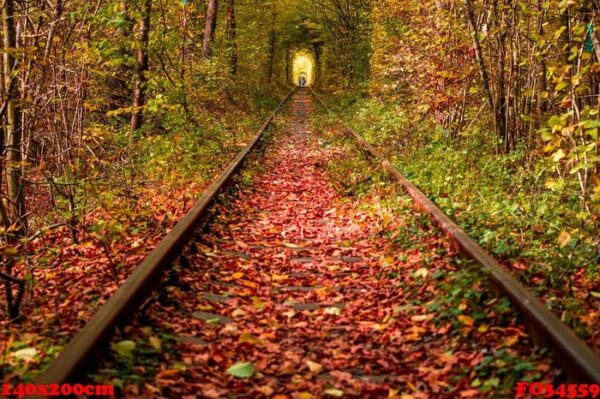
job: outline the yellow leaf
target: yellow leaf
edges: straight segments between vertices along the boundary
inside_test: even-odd
[[[383,266],[391,266],[394,264],[395,260],[395,258],[391,256],[387,256],[382,259]]]
[[[272,280],[275,281],[284,281],[290,278],[288,277],[290,276],[284,275],[272,274],[271,277]]]
[[[519,336],[517,335],[512,335],[504,340],[503,344],[507,347],[510,347],[514,345],[518,342],[519,338]]]
[[[427,321],[428,320],[430,316],[426,314],[424,315],[416,315],[411,317],[411,320],[417,322]]]
[[[469,316],[463,315],[459,315],[458,318],[459,321],[463,324],[467,326],[472,327],[474,324],[474,319]]]
[[[259,288],[258,284],[255,282],[247,280],[243,280],[239,282],[241,285],[246,287],[249,288],[255,289]]]
[[[559,242],[561,248],[565,247],[569,243],[571,239],[571,235],[567,232],[566,231],[562,231],[559,236],[558,238],[558,242]]]
[[[420,268],[414,273],[416,277],[426,278],[427,277],[429,272],[428,271],[426,268]]]
[[[246,343],[254,345],[262,345],[263,341],[249,333],[243,333],[240,335],[239,342],[242,343]]]
[[[406,335],[405,338],[408,341],[420,341],[421,339],[420,334],[418,333],[413,333]]]
[[[241,279],[244,275],[245,274],[241,272],[238,272],[234,273],[231,277],[234,279]]]
[[[252,297],[253,307],[258,310],[261,310],[265,308],[266,304],[258,297]]]
[[[156,350],[161,350],[161,341],[158,337],[154,336],[152,336],[149,338],[149,342],[152,347]]]
[[[274,393],[274,389],[271,387],[267,385],[257,388],[257,391],[264,395],[268,397],[272,395]]]
[[[320,364],[316,362],[310,361],[312,360],[307,360],[306,363],[310,371],[314,373],[318,373],[322,370],[323,366]]]

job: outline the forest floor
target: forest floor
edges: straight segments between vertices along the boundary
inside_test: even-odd
[[[456,256],[443,236],[430,225],[427,218],[414,212],[409,198],[398,192],[376,171],[371,171],[358,151],[338,137],[325,135],[309,127],[313,106],[310,95],[302,91],[293,97],[289,118],[268,142],[264,155],[256,159],[238,184],[239,191],[229,194],[214,210],[214,217],[167,278],[160,293],[111,344],[111,355],[92,380],[117,385],[127,397],[249,397],[299,398],[332,397],[440,398],[445,397],[510,397],[517,381],[551,381],[559,375],[550,365],[549,358],[533,350],[529,337],[505,298],[497,298],[488,291],[480,270]],[[357,169],[368,175],[363,181],[343,182]]]

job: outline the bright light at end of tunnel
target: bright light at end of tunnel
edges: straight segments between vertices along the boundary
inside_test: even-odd
[[[307,85],[311,85],[314,83],[315,75],[315,63],[313,55],[308,52],[303,51],[299,51],[294,55],[292,76],[294,84],[299,84],[300,77],[303,76],[306,78]]]

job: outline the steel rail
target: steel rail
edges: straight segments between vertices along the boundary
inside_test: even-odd
[[[118,324],[127,321],[130,316],[159,283],[161,274],[180,252],[181,248],[185,245],[211,204],[242,164],[247,155],[254,149],[277,114],[297,88],[293,88],[262,125],[251,141],[233,160],[214,182],[206,190],[192,208],[174,227],[97,312],[92,318],[71,340],[60,354],[36,380],[35,383],[45,385],[71,382],[93,367],[92,362],[98,349],[109,340]]]
[[[487,270],[501,291],[506,294],[525,317],[525,324],[530,330],[534,341],[540,346],[549,347],[553,352],[557,362],[573,381],[600,384],[600,357],[565,324],[542,303],[535,295],[524,286],[505,268],[475,241],[471,238],[421,191],[414,185],[377,150],[327,106],[311,87],[310,91],[317,100],[328,112],[336,117],[347,131],[373,159],[378,160],[383,168],[407,191],[419,208],[430,216],[434,222],[448,237],[456,248],[465,256],[477,262]]]

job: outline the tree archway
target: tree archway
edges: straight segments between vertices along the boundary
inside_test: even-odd
[[[314,85],[316,78],[316,63],[314,54],[306,50],[302,49],[294,52],[292,58],[292,66],[290,79],[292,84],[298,84],[300,77],[303,76],[306,78],[306,82],[308,86]]]

